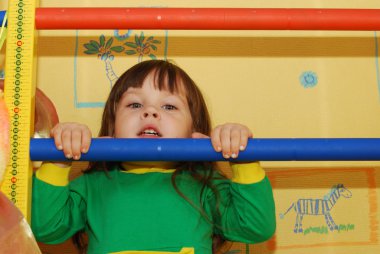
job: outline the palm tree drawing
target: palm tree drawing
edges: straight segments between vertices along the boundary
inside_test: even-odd
[[[156,59],[156,55],[151,52],[153,51],[157,51],[157,46],[154,44],[161,44],[161,40],[155,40],[153,36],[151,36],[147,38],[145,37],[143,32],[142,31],[139,37],[136,33],[135,36],[135,42],[127,42],[123,44],[133,49],[126,50],[125,53],[128,55],[133,55],[137,54],[138,56],[138,62],[142,61],[144,55],[148,55],[151,59]]]
[[[106,39],[104,35],[99,36],[99,41],[92,40],[91,39],[89,43],[84,44],[84,47],[87,49],[83,52],[90,55],[97,54],[99,60],[104,61],[105,63],[106,71],[106,75],[110,82],[110,84],[111,88],[118,78],[118,77],[114,71],[111,63],[114,59],[114,54],[113,56],[112,52],[120,53],[125,50],[123,46],[112,46],[114,40],[113,37],[112,37],[106,41]]]

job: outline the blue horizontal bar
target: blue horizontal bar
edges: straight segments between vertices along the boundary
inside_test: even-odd
[[[0,10],[0,28],[2,24],[5,16],[6,12],[5,10]],[[7,22],[6,21],[5,26],[7,26]]]
[[[306,138],[295,139],[285,138],[281,139],[267,138],[262,139],[256,138],[249,140],[246,150],[240,153],[237,161],[375,161],[380,160],[380,138],[354,138],[312,139]],[[87,154],[82,155],[81,160],[84,161],[225,161],[220,152],[215,152],[209,139],[107,139],[96,138],[92,140],[91,146]],[[30,148],[30,155],[32,160],[37,161],[63,161],[67,160],[64,156],[63,152],[56,149],[53,139],[31,139]]]

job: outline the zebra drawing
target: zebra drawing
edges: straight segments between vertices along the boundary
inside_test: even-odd
[[[296,218],[294,230],[294,233],[303,233],[302,222],[304,215],[324,215],[325,220],[328,227],[330,231],[337,230],[338,228],[330,214],[330,212],[339,198],[342,196],[346,198],[350,198],[353,194],[341,184],[336,185],[331,188],[329,196],[324,199],[300,199],[295,202],[289,207],[285,213],[279,215],[282,220],[286,214],[293,208],[296,213]]]

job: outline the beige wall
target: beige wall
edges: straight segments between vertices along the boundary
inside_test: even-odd
[[[204,92],[215,124],[228,121],[245,123],[252,129],[256,137],[377,137],[380,133],[380,100],[376,48],[379,42],[374,32],[281,31],[175,31],[143,31],[148,36],[154,36],[163,42],[158,47],[156,56],[173,60],[186,70],[195,80]],[[94,56],[85,55],[83,45],[92,39],[97,40],[102,33],[109,39],[115,31],[40,31],[38,42],[38,86],[55,102],[61,121],[79,121],[90,125],[94,133],[98,131],[101,111],[101,107],[79,108],[75,106],[75,94],[80,102],[104,101],[109,90],[109,83],[105,75],[105,63]],[[355,1],[274,1],[239,1],[181,1],[174,5],[169,1],[129,1],[127,6],[198,7],[264,7],[375,8],[380,6],[376,0],[361,1],[360,5]],[[119,52],[111,64],[118,75],[138,61],[137,56],[128,56]],[[45,7],[62,6],[104,6],[104,1],[41,1],[40,5]],[[309,71],[315,73],[319,80],[314,88],[303,88],[299,79],[303,73]],[[288,163],[289,166],[338,165],[335,163]],[[124,1],[109,1],[106,6],[126,6]],[[373,163],[361,162],[348,165],[373,165]],[[134,36],[142,31],[132,30],[130,42]],[[264,163],[269,166],[277,166],[277,163]],[[6,6],[3,0],[0,7]],[[113,45],[124,43],[117,41]],[[78,46],[78,55],[74,54]],[[124,29],[120,34],[128,32]]]
[[[184,68],[203,90],[215,124],[226,122],[241,122],[247,124],[253,131],[256,137],[380,137],[380,79],[377,50],[380,40],[376,32],[274,31],[159,31],[145,30],[145,37],[152,36],[161,41],[155,53],[157,57],[171,59]],[[282,220],[278,217],[278,231],[273,241],[250,248],[258,253],[304,253],[311,248],[313,253],[374,253],[380,251],[377,226],[379,219],[378,204],[378,162],[263,162],[274,185],[278,213],[283,212],[297,199],[322,199],[330,190],[332,186],[341,183],[352,193],[352,197],[340,200],[331,215],[342,230],[318,234],[315,229],[326,227],[323,216],[305,216],[304,229],[310,228],[308,234],[293,233],[295,218],[294,211]],[[95,134],[98,130],[102,108],[91,106],[90,102],[101,102],[106,98],[110,85],[105,72],[105,62],[92,55],[85,55],[83,44],[96,40],[103,34],[107,39],[113,37],[115,31],[40,31],[38,41],[38,87],[46,93],[56,105],[61,121],[79,121],[89,125]],[[264,7],[281,8],[380,8],[380,2],[376,0],[351,1],[343,0],[329,1],[273,0],[261,1],[255,0],[185,1],[75,1],[41,0],[41,7],[67,6],[110,7],[233,7],[260,8]],[[120,75],[127,68],[138,62],[137,55],[116,54],[111,64],[116,74]],[[305,88],[299,81],[304,72],[313,72],[319,80],[313,88]],[[114,44],[121,45],[126,41],[133,41],[135,33],[140,35],[142,31],[132,30],[131,38],[122,42],[115,39]],[[6,9],[7,1],[1,0],[0,9]],[[4,61],[4,52],[0,59],[0,70]],[[128,32],[124,29],[120,34]],[[343,225],[347,226],[344,232]]]

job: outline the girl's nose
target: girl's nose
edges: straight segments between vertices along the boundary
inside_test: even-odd
[[[159,114],[155,108],[151,107],[147,108],[142,114],[142,118],[147,118],[151,117],[159,119],[157,118],[159,118]]]

